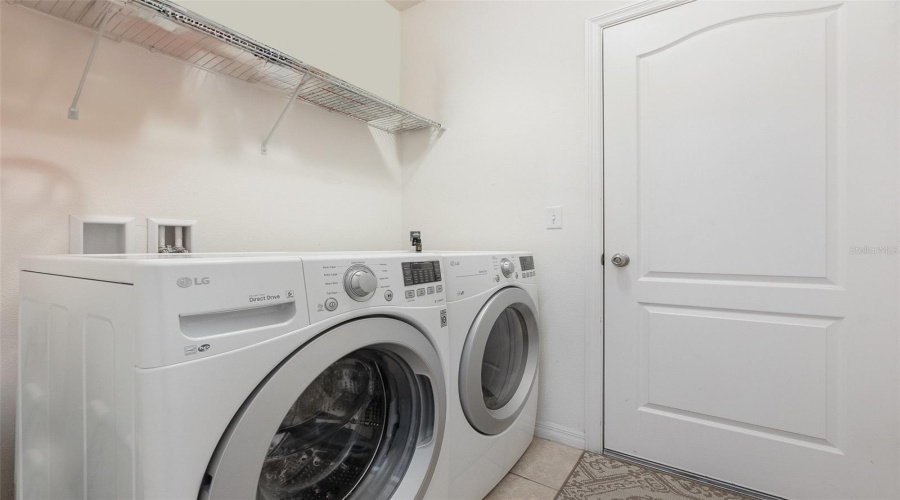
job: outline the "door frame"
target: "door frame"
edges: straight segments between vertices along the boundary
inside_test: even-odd
[[[604,219],[603,174],[604,170],[603,145],[603,29],[695,1],[691,0],[646,0],[586,20],[585,72],[588,109],[589,158],[588,169],[588,211],[587,215],[588,231],[586,255],[589,264],[585,289],[586,306],[585,331],[585,343],[584,446],[586,450],[601,454],[604,449],[604,339],[604,269],[600,262],[604,251]]]

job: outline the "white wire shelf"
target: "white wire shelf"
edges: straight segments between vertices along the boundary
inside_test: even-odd
[[[199,68],[296,95],[297,99],[365,122],[372,127],[393,133],[429,128],[442,129],[441,124],[403,108],[299,60],[249,38],[166,0],[11,0],[16,3],[92,29],[116,40],[128,42],[181,60]],[[104,27],[103,19],[109,16]]]

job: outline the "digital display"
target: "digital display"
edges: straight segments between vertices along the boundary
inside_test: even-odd
[[[527,271],[534,270],[535,266],[534,265],[534,261],[533,256],[519,256],[520,264],[520,269],[523,271]]]
[[[427,283],[437,282],[441,281],[440,261],[423,261],[421,262],[406,262],[402,263],[403,274],[404,278],[404,286],[410,286]]]

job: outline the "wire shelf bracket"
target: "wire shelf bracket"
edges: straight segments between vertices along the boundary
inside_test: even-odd
[[[68,111],[68,118],[71,120],[79,120],[79,115],[78,104],[93,60],[98,48],[100,40],[103,37],[106,26],[113,13],[112,9],[108,9],[105,14],[97,32],[81,78],[71,105]]]
[[[422,129],[443,130],[442,124],[413,112],[289,55],[254,40],[178,5],[172,0],[6,0],[11,3],[34,10],[63,21],[74,23],[97,33],[74,99],[69,110],[69,119],[78,120],[78,103],[101,37],[127,42],[159,54],[174,58],[195,67],[276,92],[282,95],[293,92],[294,98],[366,123],[370,127],[395,134]]]
[[[309,73],[305,73],[296,88],[293,92],[281,113],[274,124],[272,128],[264,140],[261,147],[261,155],[267,155],[268,149],[268,144],[273,135],[285,116],[296,101],[301,89],[310,77]]]

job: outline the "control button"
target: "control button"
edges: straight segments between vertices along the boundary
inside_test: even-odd
[[[435,289],[433,286],[429,286],[428,288],[427,286],[427,294],[429,294],[430,295],[435,293]]]
[[[325,302],[324,304],[325,308],[329,311],[335,311],[338,306],[338,301],[334,298],[328,298]]]
[[[354,265],[349,268],[345,274],[344,279],[344,287],[349,296],[354,300],[361,302],[368,300],[374,295],[377,287],[377,279],[371,269],[362,265]]]
[[[508,278],[512,275],[515,270],[515,264],[508,259],[505,258],[501,260],[500,267],[501,271],[504,276]]]
[[[388,301],[392,301],[393,297],[393,293],[391,290],[387,290],[384,294],[384,298]]]
[[[415,291],[413,290],[406,290],[405,292],[405,296],[407,299],[411,299],[415,297]]]
[[[426,293],[426,289],[424,288],[420,288],[416,290],[416,295],[419,296],[424,296]]]
[[[436,291],[437,293],[441,293],[443,290],[443,285],[437,285],[436,287]]]

